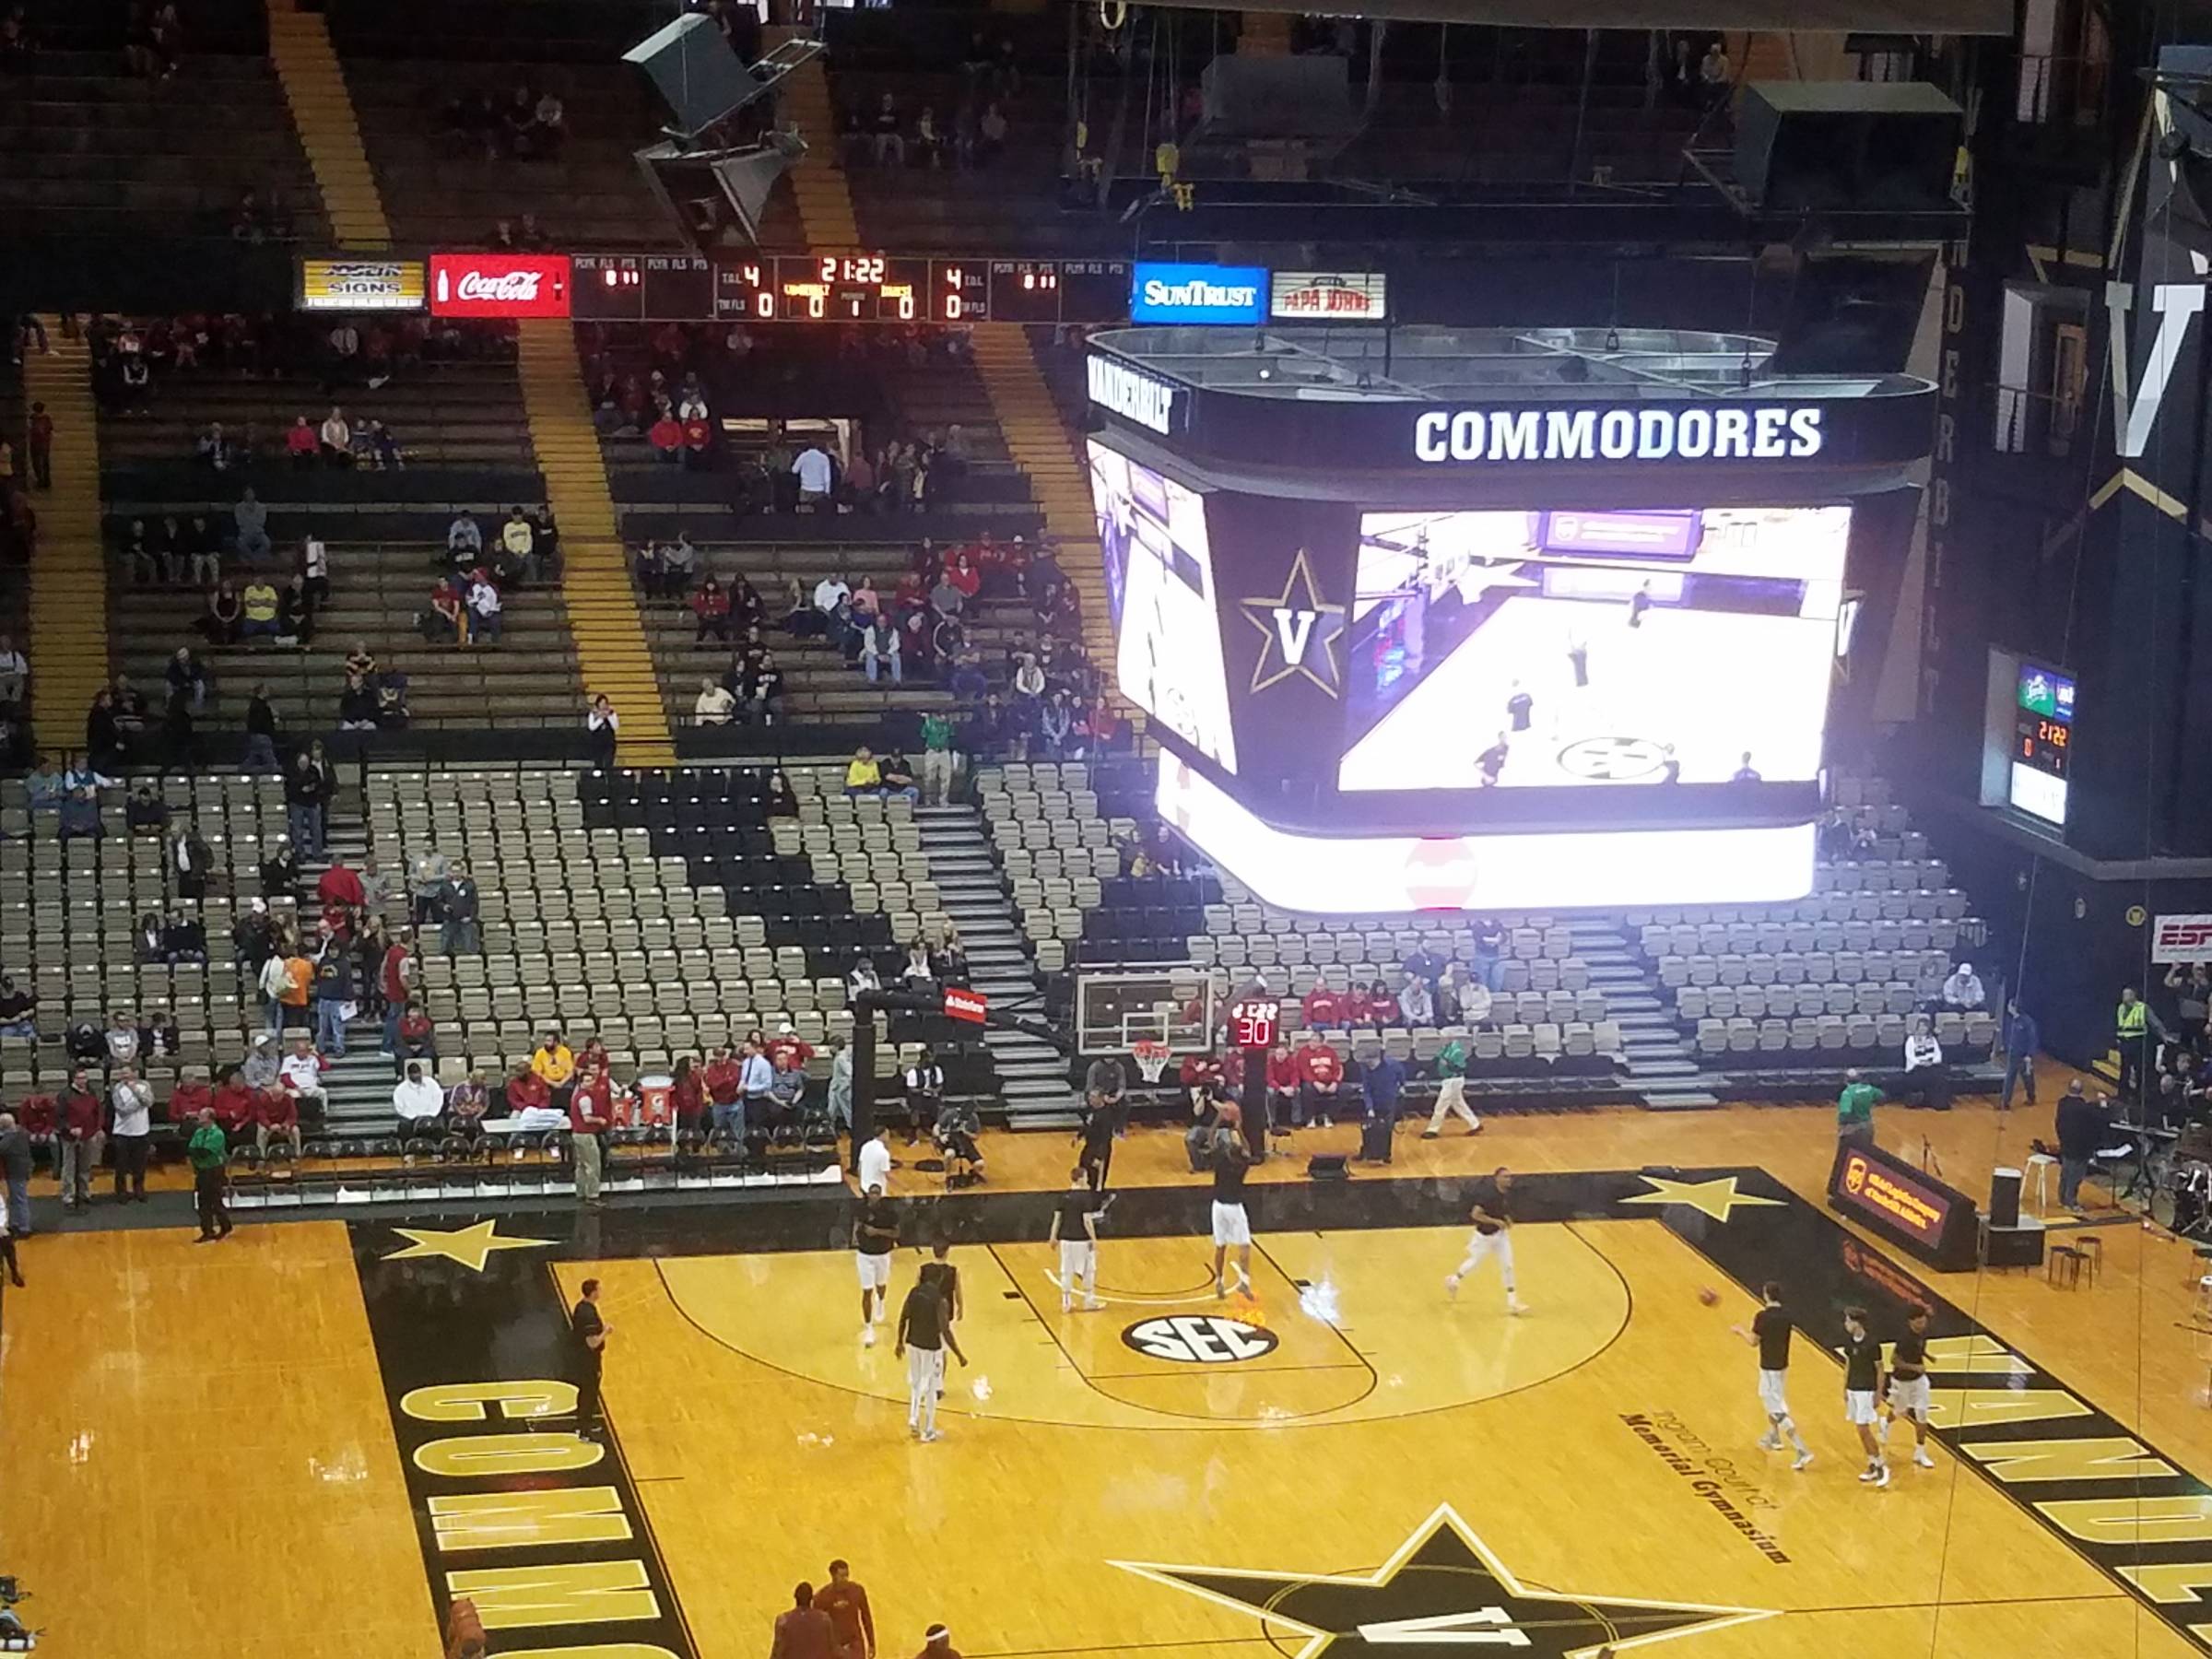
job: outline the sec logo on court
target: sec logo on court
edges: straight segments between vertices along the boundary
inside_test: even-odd
[[[1126,1346],[1156,1359],[1196,1364],[1232,1364],[1260,1358],[1275,1350],[1280,1339],[1271,1331],[1233,1318],[1216,1315],[1175,1315],[1147,1320],[1124,1329],[1121,1338]]]

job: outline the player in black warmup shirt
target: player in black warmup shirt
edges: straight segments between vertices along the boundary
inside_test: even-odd
[[[925,1443],[941,1438],[935,1424],[936,1402],[942,1391],[945,1349],[948,1347],[964,1366],[967,1362],[953,1333],[950,1313],[939,1284],[917,1282],[904,1300],[897,1329],[895,1356],[904,1356],[908,1366],[910,1433]]]
[[[1813,1461],[1813,1454],[1801,1437],[1789,1412],[1785,1393],[1793,1324],[1783,1304],[1780,1286],[1771,1281],[1762,1287],[1762,1306],[1748,1330],[1739,1325],[1732,1328],[1734,1333],[1759,1350],[1759,1396],[1770,1427],[1757,1442],[1762,1450],[1778,1450],[1785,1435],[1796,1452],[1792,1469],[1801,1472]]]
[[[1227,1296],[1223,1269],[1229,1250],[1237,1250],[1237,1268],[1244,1293],[1251,1294],[1253,1284],[1250,1269],[1252,1233],[1244,1201],[1245,1178],[1249,1168],[1249,1153],[1241,1137],[1233,1136],[1226,1140],[1216,1156],[1213,1173],[1212,1237],[1215,1245],[1213,1273],[1217,1299]]]
[[[1061,1312],[1072,1312],[1076,1283],[1080,1279],[1085,1288],[1084,1311],[1099,1311],[1102,1305],[1098,1295],[1097,1270],[1097,1218],[1103,1206],[1088,1186],[1088,1171],[1080,1165],[1070,1171],[1070,1188],[1061,1195],[1055,1208],[1048,1241],[1058,1245]]]
[[[1907,1315],[1907,1332],[1897,1339],[1892,1349],[1888,1389],[1888,1418],[1884,1426],[1885,1443],[1888,1429],[1901,1416],[1913,1424],[1915,1443],[1912,1463],[1924,1469],[1936,1466],[1927,1448],[1929,1403],[1929,1387],[1926,1372],[1926,1335],[1928,1310],[1916,1306]]]
[[[1845,1339],[1841,1348],[1845,1362],[1845,1417],[1855,1428],[1869,1464],[1860,1477],[1861,1482],[1885,1488],[1889,1482],[1889,1473],[1876,1428],[1881,1349],[1866,1327],[1865,1311],[1854,1307],[1844,1311]]]
[[[880,1185],[870,1185],[855,1215],[853,1238],[862,1298],[864,1347],[875,1346],[875,1326],[887,1317],[891,1253],[897,1241],[898,1223],[895,1210]]]

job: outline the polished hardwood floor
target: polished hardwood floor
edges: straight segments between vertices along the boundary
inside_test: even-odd
[[[549,1212],[475,1218],[253,1223],[206,1248],[186,1229],[74,1230],[25,1241],[28,1287],[0,1305],[0,1566],[36,1594],[21,1609],[58,1654],[434,1656],[446,1590],[509,1597],[494,1653],[718,1659],[761,1653],[793,1584],[843,1555],[871,1591],[884,1656],[912,1654],[935,1619],[967,1655],[1388,1647],[1394,1659],[1476,1646],[1560,1655],[1675,1641],[1685,1659],[1857,1652],[1970,1659],[2041,1645],[2088,1657],[2202,1652],[2073,1535],[2137,1544],[2176,1597],[2212,1505],[2104,1481],[2046,1505],[1947,1437],[1931,1471],[1900,1464],[1888,1490],[1862,1487],[1830,1342],[1841,1300],[1924,1287],[1960,1359],[1936,1399],[1939,1430],[2040,1402],[2041,1455],[2094,1410],[2112,1474],[2141,1475],[2114,1437],[2139,1435],[2171,1469],[2212,1476],[2212,1322],[2199,1315],[2194,1252],[2131,1220],[2100,1226],[2102,1270],[2077,1290],[2023,1272],[1936,1275],[1819,1211],[1833,1132],[1821,1110],[1741,1106],[1687,1115],[1623,1111],[1493,1119],[1480,1136],[1400,1137],[1394,1165],[1308,1208],[1303,1153],[1351,1147],[1351,1130],[1316,1131],[1255,1174],[1254,1296],[1215,1300],[1207,1241],[1156,1204],[1202,1196],[1173,1133],[1138,1130],[1117,1150],[1113,1182],[1131,1195],[1103,1230],[1104,1311],[1062,1314],[1040,1196],[1065,1186],[1070,1147],[1049,1137],[990,1136],[983,1194],[941,1200],[937,1178],[902,1167],[893,1191],[917,1210],[957,1216],[968,1366],[949,1372],[937,1444],[908,1439],[904,1363],[862,1340],[853,1265],[831,1199],[743,1216]],[[582,1610],[558,1628],[492,1580],[513,1551],[449,1535],[446,1509],[553,1480],[566,1406],[453,1407],[435,1389],[557,1374],[563,1309],[587,1276],[604,1281],[609,1451],[567,1463],[640,1514],[560,1532],[648,1554],[661,1626]],[[2050,1083],[2040,1111],[1882,1112],[1882,1142],[1972,1192],[2050,1130]],[[1803,1475],[1758,1449],[1747,1285],[1769,1270],[1793,1275],[1793,1406],[1818,1459]],[[1524,1317],[1509,1317],[1491,1265],[1448,1300],[1465,1180],[1503,1163],[1524,1172],[1538,1216],[1515,1231]],[[1766,1171],[1712,1208],[1642,1206],[1635,1171],[1650,1165]],[[546,1455],[539,1465],[486,1463],[493,1430]],[[910,1241],[894,1257],[894,1299],[924,1259]]]

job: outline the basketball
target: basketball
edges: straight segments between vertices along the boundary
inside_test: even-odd
[[[1709,1307],[1716,1305],[1720,1299],[1717,1291],[1709,1287],[1701,1287],[1697,1293],[1700,1304]]]

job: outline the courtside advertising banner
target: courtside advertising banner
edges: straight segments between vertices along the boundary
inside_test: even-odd
[[[571,315],[571,268],[567,254],[440,253],[429,256],[430,311],[433,315],[477,318],[565,318]]]
[[[2212,962],[2212,913],[2158,914],[2153,923],[2150,961],[2160,964]]]

